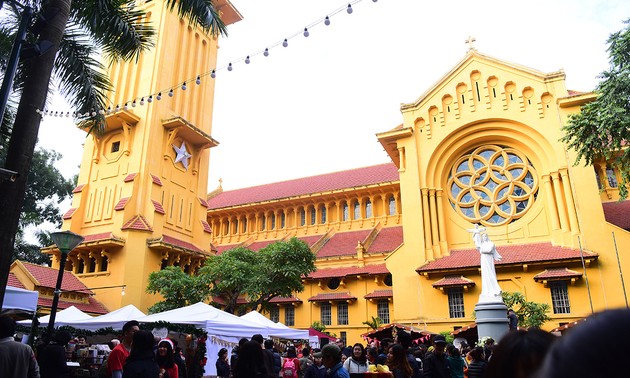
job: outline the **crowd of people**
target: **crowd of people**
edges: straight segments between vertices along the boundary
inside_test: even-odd
[[[443,335],[433,335],[431,345],[413,344],[411,334],[399,330],[392,339],[384,339],[364,346],[361,342],[347,347],[341,338],[316,350],[306,346],[298,350],[291,344],[280,351],[274,341],[257,334],[240,340],[231,353],[225,348],[220,349],[216,363],[217,378],[348,378],[376,370],[372,366],[387,366],[385,374],[395,378],[500,378],[612,377],[625,375],[623,348],[611,348],[611,342],[626,340],[630,333],[630,309],[617,309],[594,314],[573,328],[566,336],[558,337],[538,329],[523,330],[511,329],[497,344],[491,339],[485,339],[482,345],[470,346],[465,343],[455,345],[448,343]],[[112,350],[99,376],[117,378],[187,378],[186,365],[173,340],[166,338],[156,340],[151,332],[139,329],[138,321],[129,321],[124,325],[122,339]],[[71,339],[66,331],[58,331],[50,342],[39,350],[37,358],[29,346],[15,341],[16,322],[8,316],[0,316],[0,371],[2,376],[12,378],[69,377],[69,371],[65,365],[65,346]],[[584,358],[583,346],[589,349],[589,358]]]

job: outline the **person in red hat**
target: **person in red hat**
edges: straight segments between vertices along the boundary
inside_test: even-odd
[[[177,365],[174,361],[174,344],[169,338],[165,338],[160,340],[158,344],[157,355],[156,360],[160,368],[160,373],[159,378],[178,378],[179,374]]]

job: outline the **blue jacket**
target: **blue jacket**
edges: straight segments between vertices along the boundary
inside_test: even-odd
[[[330,370],[328,377],[331,378],[350,378],[350,376],[348,372],[344,367],[343,369],[343,364],[340,362],[337,364],[332,368]]]

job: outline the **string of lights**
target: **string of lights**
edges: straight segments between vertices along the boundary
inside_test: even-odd
[[[111,105],[106,109],[97,109],[83,113],[65,110],[37,109],[34,111],[42,116],[61,117],[70,117],[82,119],[96,116],[98,114],[107,115],[138,106],[143,106],[162,99],[164,95],[173,97],[177,90],[186,91],[189,85],[200,85],[203,79],[209,77],[214,80],[218,74],[224,71],[230,72],[234,70],[235,65],[243,63],[249,65],[258,56],[269,57],[273,49],[281,47],[285,48],[289,47],[289,42],[298,37],[308,38],[312,30],[322,25],[329,26],[332,18],[340,13],[345,12],[348,14],[352,14],[354,10],[353,6],[364,0],[352,0],[324,16],[306,25],[305,27],[281,40],[272,43],[261,49],[234,60],[230,60],[228,63],[199,74],[182,82],[155,92],[134,98],[115,105]],[[375,3],[379,0],[371,0]]]

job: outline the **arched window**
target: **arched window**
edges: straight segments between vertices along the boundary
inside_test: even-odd
[[[276,218],[274,213],[272,213],[271,216],[271,227],[270,227],[272,230],[275,229],[276,225]]]
[[[371,200],[368,199],[365,203],[365,217],[368,218],[372,217],[372,205]]]
[[[327,218],[326,208],[323,204],[320,208],[320,223],[322,224],[326,223],[326,216]]]
[[[285,227],[286,217],[284,212],[281,212],[280,216],[281,224],[281,228],[284,229]]]
[[[616,176],[615,170],[613,168],[609,167],[606,168],[606,172],[608,183],[610,188],[617,188],[618,186],[618,182]]]
[[[343,214],[342,215],[343,218],[342,219],[343,221],[347,221],[349,218],[349,209],[348,204],[344,202],[342,210]]]
[[[353,219],[360,219],[360,205],[358,201],[355,201],[353,205]]]
[[[396,213],[396,203],[395,199],[393,195],[390,195],[388,201],[388,215],[395,215]]]
[[[301,208],[300,213],[300,226],[304,226],[305,224],[306,217],[305,210],[304,208]]]
[[[316,212],[314,207],[313,206],[310,210],[310,224],[313,225],[316,223]]]
[[[264,215],[262,215],[260,219],[261,219],[261,231],[264,231],[266,227],[266,216]]]

